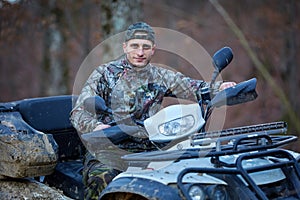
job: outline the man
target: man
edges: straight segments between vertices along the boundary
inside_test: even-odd
[[[97,130],[102,130],[111,126],[107,124],[116,118],[120,119],[124,116],[133,115],[138,119],[142,119],[157,112],[161,103],[160,95],[163,93],[196,102],[198,98],[199,89],[208,83],[200,80],[194,80],[179,73],[152,65],[150,61],[155,51],[155,34],[152,28],[147,24],[143,22],[139,22],[129,26],[126,32],[125,39],[123,46],[124,54],[121,58],[106,64],[100,66],[94,70],[86,82],[71,114],[71,121],[75,128],[82,134]],[[108,151],[104,150],[100,154],[100,158],[95,159],[89,152],[86,157],[83,174],[85,187],[85,199],[97,199],[99,194],[114,177],[126,168],[120,161],[114,161],[113,157],[118,154],[111,153]],[[131,137],[130,139],[118,144],[118,148],[133,152],[149,151],[156,148],[146,140],[147,134],[141,130],[141,133],[136,137]],[[114,112],[115,116],[108,114],[97,114],[89,112],[84,109],[83,103],[86,98],[100,95]],[[232,82],[222,83],[219,89],[224,89],[236,84]],[[146,104],[148,107],[147,112],[143,113]]]

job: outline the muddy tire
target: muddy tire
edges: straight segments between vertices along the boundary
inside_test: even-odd
[[[148,200],[148,198],[146,198],[137,194],[129,193],[123,193],[119,192],[121,193],[114,193],[107,195],[102,198],[102,200],[121,200],[119,199],[126,200]]]

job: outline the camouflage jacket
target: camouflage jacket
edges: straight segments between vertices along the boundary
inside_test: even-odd
[[[91,132],[99,123],[107,123],[111,121],[112,116],[90,113],[83,108],[83,101],[89,97],[99,95],[105,100],[108,107],[112,108],[117,115],[114,118],[127,115],[132,113],[136,113],[142,109],[147,102],[151,101],[155,101],[149,110],[150,115],[158,111],[159,105],[161,102],[156,97],[162,93],[158,93],[158,88],[162,88],[178,98],[190,100],[196,102],[197,100],[197,92],[204,82],[201,80],[194,80],[185,76],[181,73],[172,71],[167,69],[148,64],[145,68],[137,70],[129,64],[126,58],[122,56],[122,58],[100,66],[94,70],[86,82],[71,114],[71,121],[74,127],[81,133]]]
[[[91,132],[98,124],[105,123],[109,123],[110,121],[124,118],[130,114],[138,118],[142,118],[146,115],[140,115],[141,111],[151,101],[151,106],[146,113],[150,116],[159,110],[161,102],[160,96],[164,96],[166,93],[177,98],[183,99],[195,102],[199,99],[198,91],[203,85],[209,84],[201,80],[194,80],[183,75],[182,73],[176,72],[149,64],[142,69],[137,70],[129,64],[125,56],[119,59],[100,66],[95,69],[86,82],[78,98],[74,108],[71,113],[71,122],[78,132],[83,133]],[[131,152],[151,151],[158,147],[147,139],[147,133],[143,129],[136,135],[116,146],[103,141],[103,148],[100,146],[96,152],[88,148],[90,153],[103,163],[116,169],[125,170],[126,164],[119,158],[123,152],[118,150],[121,149]],[[83,103],[86,98],[100,95],[105,101],[107,106],[113,110],[114,116],[103,114],[97,114],[89,112],[84,109]]]

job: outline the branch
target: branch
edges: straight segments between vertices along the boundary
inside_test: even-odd
[[[247,40],[242,32],[230,17],[224,8],[219,4],[218,0],[209,0],[210,2],[216,9],[223,18],[228,25],[229,27],[234,33],[240,41],[242,45],[248,54],[254,65],[262,75],[263,77],[271,87],[272,89],[275,93],[280,99],[284,106],[287,110],[287,113],[290,118],[292,123],[296,129],[296,131],[300,131],[300,126],[299,119],[293,109],[286,95],[282,89],[277,84],[261,61],[260,61],[255,53],[251,48]]]

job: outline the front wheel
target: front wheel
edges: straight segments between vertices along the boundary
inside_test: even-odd
[[[101,198],[101,200],[121,200],[119,199],[126,200],[149,200],[149,199],[137,194],[132,193],[118,192],[116,193],[111,193],[106,195]]]

